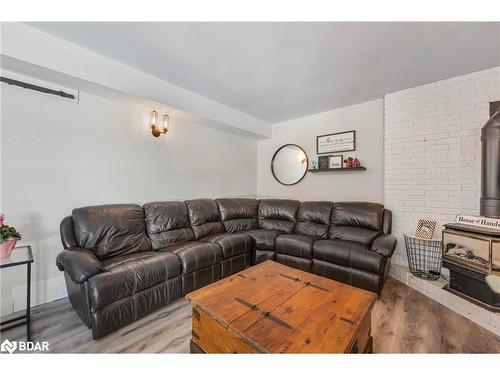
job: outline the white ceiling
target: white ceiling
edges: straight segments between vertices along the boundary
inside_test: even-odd
[[[500,65],[500,23],[266,23],[121,23],[28,23],[32,26],[121,62],[265,121],[273,123],[358,103],[381,97],[386,93]]]

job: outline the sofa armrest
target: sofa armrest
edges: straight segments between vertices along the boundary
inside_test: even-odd
[[[59,253],[56,259],[56,263],[59,270],[67,272],[68,276],[76,283],[80,284],[85,282],[91,277],[103,271],[104,269],[101,263],[91,251],[83,248],[72,247]]]
[[[375,239],[371,246],[371,250],[376,252],[386,258],[390,258],[394,252],[397,242],[397,238],[389,234],[382,234],[375,238]]]

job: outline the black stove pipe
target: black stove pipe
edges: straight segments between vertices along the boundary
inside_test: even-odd
[[[481,133],[481,150],[482,154],[481,167],[481,188],[480,211],[481,216],[496,218],[500,218],[500,110],[498,110],[486,123],[482,128]]]

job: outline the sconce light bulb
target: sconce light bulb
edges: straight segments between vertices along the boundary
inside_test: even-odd
[[[151,117],[150,121],[151,127],[157,126],[156,125],[156,111],[152,111],[151,113]]]
[[[166,113],[163,117],[163,130],[166,134],[168,132],[169,126],[169,117]]]

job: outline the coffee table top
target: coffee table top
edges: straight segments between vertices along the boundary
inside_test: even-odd
[[[341,353],[351,345],[366,319],[370,319],[370,312],[376,300],[376,294],[286,266],[272,261],[267,261],[188,294],[186,298],[196,307],[200,308],[225,327],[234,331],[262,352],[275,353]]]

